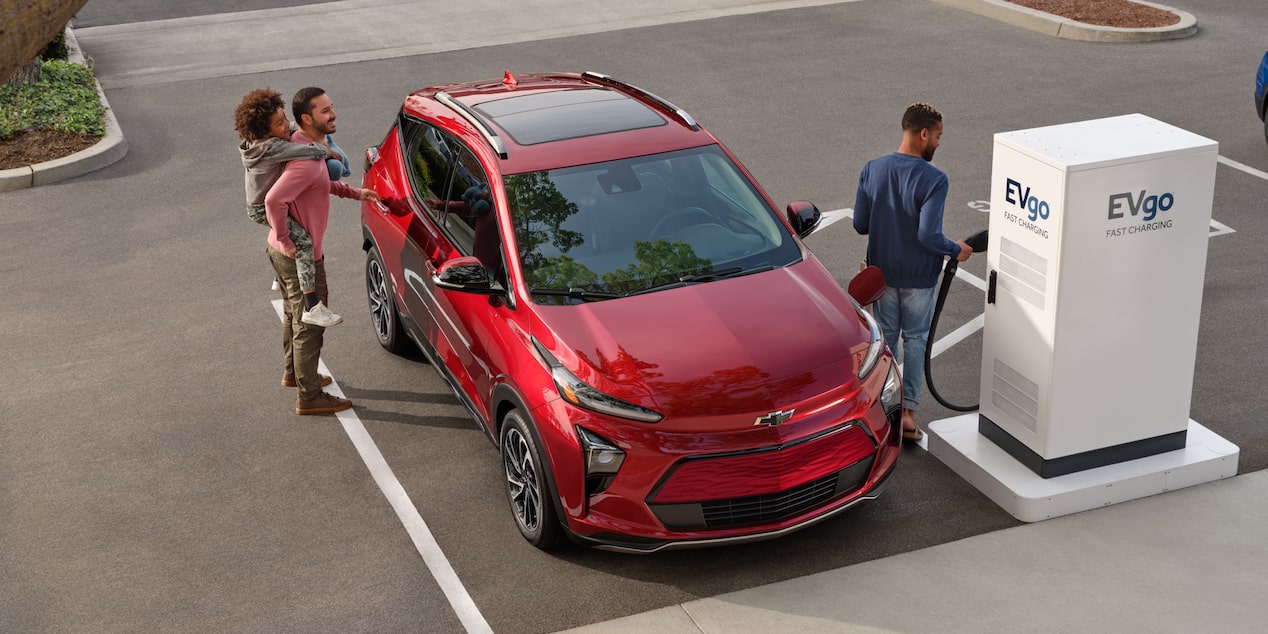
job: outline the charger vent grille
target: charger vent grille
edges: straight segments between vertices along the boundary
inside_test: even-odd
[[[993,363],[992,403],[1008,416],[1021,423],[1033,432],[1037,431],[1039,404],[1039,393],[1038,384],[1024,376],[1013,368],[997,358]]]
[[[1046,305],[1046,296],[1048,260],[1036,253],[1003,236],[1001,243],[999,270],[1002,274],[999,279],[999,288],[1042,310]]]

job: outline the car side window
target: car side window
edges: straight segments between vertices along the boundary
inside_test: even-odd
[[[449,194],[453,153],[451,147],[441,132],[434,127],[420,121],[406,118],[402,120],[402,133],[407,149],[407,163],[411,181],[416,197],[438,223],[443,213],[444,202]]]
[[[500,237],[495,206],[488,175],[473,151],[452,137],[447,137],[446,141],[453,150],[454,164],[450,186],[440,223],[456,249],[464,255],[476,256],[500,281],[505,281]]]
[[[456,146],[453,177],[446,198],[445,212],[442,216],[441,223],[453,241],[455,246],[465,255],[471,255],[474,247],[474,234],[478,212],[492,211],[491,200],[484,205],[477,205],[476,192],[473,188],[483,187],[486,192],[488,188],[487,175],[471,151],[462,145]]]

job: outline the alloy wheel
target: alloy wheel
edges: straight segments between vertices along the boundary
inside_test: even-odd
[[[394,327],[393,320],[392,307],[388,299],[388,292],[386,278],[383,268],[377,259],[371,259],[367,268],[367,294],[375,330],[380,342],[384,342],[390,339]]]
[[[541,524],[541,488],[531,451],[527,441],[518,429],[511,428],[506,432],[506,444],[503,454],[507,485],[512,507],[518,521],[529,531],[536,531]]]

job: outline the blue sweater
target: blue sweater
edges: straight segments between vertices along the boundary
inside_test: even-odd
[[[942,226],[948,183],[946,174],[921,157],[894,152],[867,162],[860,174],[854,212],[853,224],[857,232],[869,236],[867,250],[868,262],[879,267],[884,274],[889,288],[930,288],[936,285],[945,256],[958,256],[961,247],[943,235]]]

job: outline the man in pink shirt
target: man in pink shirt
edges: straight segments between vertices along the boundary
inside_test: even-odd
[[[298,387],[296,413],[302,415],[331,413],[349,409],[352,405],[350,400],[334,396],[320,389],[332,381],[317,371],[324,334],[324,327],[304,322],[305,296],[301,291],[295,260],[295,246],[289,238],[287,216],[293,217],[311,235],[316,269],[316,292],[311,294],[313,303],[329,304],[322,246],[329,219],[330,195],[365,201],[379,201],[379,196],[373,190],[354,188],[340,181],[331,181],[323,161],[291,161],[265,198],[265,211],[270,226],[267,253],[279,280],[284,300],[283,341],[285,367],[282,384]],[[292,136],[293,142],[322,144],[327,135],[335,132],[336,115],[330,97],[321,88],[309,87],[297,92],[292,101],[292,113],[299,127]]]

